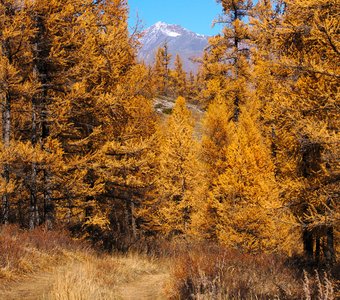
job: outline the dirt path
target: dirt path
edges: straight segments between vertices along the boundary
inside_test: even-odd
[[[134,281],[121,286],[118,289],[118,299],[127,300],[158,300],[167,299],[165,288],[165,286],[169,279],[169,274],[165,273],[161,273],[159,274],[145,274],[139,277]]]
[[[0,289],[0,300],[35,300],[46,299],[45,297],[48,293],[51,286],[53,282],[51,279],[53,278],[52,273],[41,273],[20,281],[11,283],[6,286]]]
[[[162,267],[159,271],[150,273],[143,273],[137,276],[131,276],[132,280],[127,282],[122,282],[115,286],[105,286],[105,290],[112,290],[108,294],[113,296],[100,297],[101,299],[128,300],[158,300],[167,299],[165,287],[170,277],[169,273]],[[81,270],[83,266],[81,262],[76,263],[77,269],[74,263],[54,267],[50,272],[42,272],[31,276],[16,282],[11,283],[4,287],[0,287],[0,300],[46,300],[55,299],[55,297],[50,297],[49,293],[56,281],[56,274],[61,274],[65,273],[65,270]],[[72,300],[78,299],[81,300],[92,300],[92,296],[88,295],[82,295],[79,297],[74,298],[73,294],[59,299]],[[74,275],[81,279],[82,275],[79,273]]]

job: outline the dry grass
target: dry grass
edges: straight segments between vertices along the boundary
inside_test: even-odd
[[[80,260],[75,260],[72,264],[68,264],[66,268],[62,268],[55,274],[51,280],[53,284],[49,292],[44,299],[55,300],[67,300],[80,299],[85,300],[100,299],[114,299],[119,298],[119,287],[135,280],[145,274],[153,274],[159,272],[158,266],[152,260],[136,255],[131,254],[127,256],[115,255],[116,256],[104,255],[99,256],[91,255],[87,256]]]
[[[158,274],[164,271],[159,268],[164,265],[158,260],[138,254],[123,255],[119,254],[112,255],[96,252],[83,243],[72,239],[63,231],[46,231],[42,228],[38,228],[32,231],[24,231],[14,226],[8,226],[0,228],[0,299],[7,299],[35,299],[66,300],[115,299],[119,298],[119,292],[122,286],[130,284],[146,275]]]
[[[336,282],[328,275],[321,276],[317,273],[305,276],[289,265],[285,259],[274,255],[252,255],[242,254],[215,246],[204,245],[186,246],[183,251],[178,251],[174,258],[172,274],[172,282],[169,288],[169,293],[173,299],[318,299],[327,300],[336,299]]]
[[[309,274],[306,272],[304,272],[303,288],[304,294],[304,299],[309,300],[315,299],[322,300],[328,300],[339,299],[339,294],[336,295],[336,291],[335,290],[336,284],[334,280],[330,279],[326,272],[321,275],[315,269],[314,274]]]
[[[186,243],[182,241],[171,243],[158,240],[140,247],[139,251],[144,251],[150,255],[130,254],[125,255],[119,254],[110,255],[96,252],[82,242],[73,240],[63,231],[45,231],[42,227],[31,231],[23,231],[14,226],[0,227],[0,299],[45,299],[55,300],[125,299],[126,290],[130,293],[129,299],[138,299],[158,292],[158,299],[164,299],[164,295],[160,290],[164,282],[169,280],[168,269],[171,268],[171,277],[165,294],[174,299],[315,299],[326,300],[337,299],[339,290],[334,278],[323,272],[310,271],[306,272],[298,271],[294,264],[281,257],[270,255],[252,255],[242,254],[209,244]],[[137,288],[141,291],[138,295],[134,293]],[[124,298],[121,291],[125,291]]]
[[[16,226],[4,226],[0,228],[0,277],[1,283],[31,274],[43,270],[49,270],[53,265],[61,264],[64,259],[67,252],[85,251],[86,245],[78,241],[74,241],[63,231],[47,231],[43,228],[37,228],[31,231],[25,231],[20,229]]]
[[[114,299],[115,295],[112,285],[108,285],[107,282],[115,283],[115,275],[114,268],[110,270],[111,277],[107,276],[104,269],[102,274],[98,274],[100,270],[99,270],[95,260],[87,260],[89,261],[81,262],[75,261],[72,263],[67,265],[67,268],[63,268],[54,274],[50,281],[52,284],[47,295],[44,296],[44,299],[56,300],[89,299]]]

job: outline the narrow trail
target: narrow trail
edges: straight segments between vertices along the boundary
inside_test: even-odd
[[[0,299],[3,300],[38,300],[46,299],[48,293],[53,283],[53,275],[52,271],[50,272],[42,272],[31,276],[19,281],[8,284],[7,286],[0,289]]]
[[[165,286],[168,281],[170,277],[168,273],[161,273],[159,274],[145,274],[139,277],[135,280],[119,287],[118,290],[118,299],[127,300],[160,300],[167,299],[165,288]]]
[[[56,280],[56,274],[65,272],[65,270],[74,269],[74,261],[72,263],[60,266],[56,266],[47,272],[45,271],[25,278],[19,281],[13,282],[5,286],[0,287],[0,300],[53,300],[57,299],[68,300],[92,300],[91,296],[85,294],[75,298],[71,295],[65,298],[63,297],[59,298],[51,295],[50,292]],[[114,296],[104,297],[99,299],[112,300],[159,300],[168,299],[165,288],[170,278],[169,272],[160,267],[159,271],[151,273],[145,273],[135,276],[131,276],[131,281],[125,282],[121,282],[114,286],[105,286],[106,290],[110,289]],[[78,270],[82,268],[82,263],[78,262]],[[83,274],[75,274],[74,276],[80,276]]]

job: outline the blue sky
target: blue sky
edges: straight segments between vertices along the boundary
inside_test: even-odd
[[[216,25],[215,28],[211,28],[212,21],[217,18],[222,11],[220,4],[217,4],[215,0],[127,0],[130,8],[130,18],[129,22],[131,27],[136,22],[136,13],[143,22],[144,29],[152,25],[158,21],[162,21],[166,23],[180,25],[199,34],[212,35],[220,32],[221,28]]]

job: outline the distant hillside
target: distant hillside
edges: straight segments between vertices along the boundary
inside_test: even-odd
[[[178,25],[173,25],[159,22],[144,31],[144,35],[141,40],[142,46],[138,56],[140,60],[144,61],[150,65],[154,63],[155,54],[158,48],[164,45],[165,41],[168,45],[169,51],[174,57],[178,53],[181,57],[183,61],[183,66],[186,72],[192,71],[196,72],[198,67],[197,63],[194,63],[189,59],[194,58],[201,57],[204,49],[208,44],[208,36],[201,35],[188,30]]]

